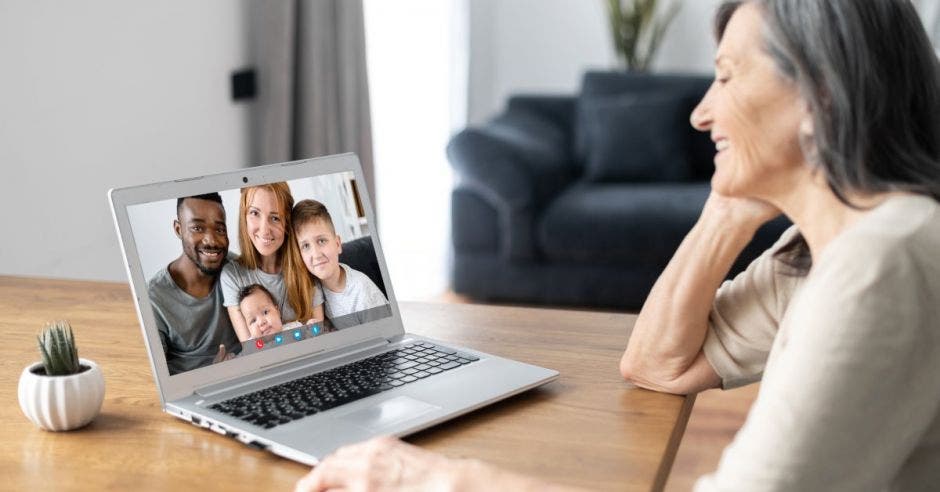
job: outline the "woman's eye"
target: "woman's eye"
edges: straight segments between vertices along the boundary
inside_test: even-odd
[[[276,216],[272,216],[271,219],[274,222],[279,222],[280,220],[280,218]]]

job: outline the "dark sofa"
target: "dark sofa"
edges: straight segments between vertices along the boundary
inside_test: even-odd
[[[387,299],[388,297],[384,282],[371,237],[367,235],[346,242],[342,244],[342,251],[338,259],[340,263],[344,263],[350,267],[363,273],[380,289]]]
[[[708,135],[692,130],[688,115],[710,86],[710,78],[678,75],[648,75],[623,72],[590,72],[585,75],[579,96],[514,96],[505,111],[482,126],[465,129],[453,137],[446,152],[459,180],[452,194],[453,287],[456,292],[481,300],[630,309],[639,309],[659,274],[697,218],[708,195],[715,149]],[[775,240],[790,223],[781,218],[764,226],[736,263],[731,274],[738,272]]]

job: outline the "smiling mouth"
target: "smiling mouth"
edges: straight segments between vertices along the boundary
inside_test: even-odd
[[[267,246],[273,245],[274,241],[274,238],[263,238],[258,236],[254,236],[256,240],[260,245]]]
[[[220,250],[199,250],[199,254],[211,260],[215,260],[223,258],[223,252]]]

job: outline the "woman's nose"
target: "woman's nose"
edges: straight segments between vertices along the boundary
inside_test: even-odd
[[[714,88],[714,83],[709,89],[690,114],[690,123],[692,127],[699,131],[710,131],[712,124],[711,105]]]
[[[690,116],[690,123],[692,127],[699,131],[705,132],[710,130],[711,126],[711,118],[703,100],[693,110]]]

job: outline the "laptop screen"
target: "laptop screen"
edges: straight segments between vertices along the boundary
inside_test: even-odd
[[[278,349],[285,346],[393,315],[370,233],[372,225],[367,220],[354,172],[337,173],[133,205],[127,211],[150,301],[170,375]]]

